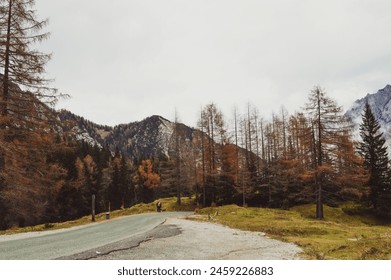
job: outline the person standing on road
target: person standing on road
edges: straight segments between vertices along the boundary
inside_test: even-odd
[[[159,201],[158,201],[156,206],[157,208],[157,212],[161,212],[162,210],[162,203]]]

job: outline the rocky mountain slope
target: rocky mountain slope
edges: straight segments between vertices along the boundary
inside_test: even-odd
[[[354,127],[354,137],[356,140],[360,140],[359,131],[359,127],[362,120],[362,115],[364,107],[367,102],[371,107],[375,117],[378,120],[385,138],[389,147],[391,147],[391,85],[387,85],[386,87],[372,94],[368,94],[363,98],[356,100],[351,108],[346,112],[346,116],[347,116],[352,120]]]
[[[107,147],[113,152],[118,148],[120,152],[130,159],[134,160],[153,157],[168,157],[170,144],[172,140],[175,124],[160,116],[155,115],[147,118],[141,121],[118,125],[114,127],[99,125],[87,120],[68,111],[60,111],[60,117],[61,121],[70,128],[78,140],[83,140],[93,145],[103,146]],[[182,124],[179,124],[186,140],[192,141],[194,129]]]

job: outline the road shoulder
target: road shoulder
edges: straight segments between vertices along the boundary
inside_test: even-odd
[[[198,222],[185,219],[169,218],[164,224],[160,225],[143,237],[140,235],[138,240],[129,240],[125,241],[121,244],[117,244],[117,249],[107,254],[103,255],[95,254],[95,259],[115,259],[123,260],[130,259],[147,260],[151,259],[156,260],[206,260],[210,259],[219,260],[253,260],[257,259],[270,260],[277,260],[300,259],[298,254],[303,251],[296,245],[275,240],[269,238],[262,233],[243,231],[229,228],[221,225],[204,222]]]

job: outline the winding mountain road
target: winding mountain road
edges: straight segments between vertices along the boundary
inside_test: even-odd
[[[142,235],[156,227],[163,222],[169,217],[182,216],[192,214],[184,212],[173,213],[169,212],[135,215],[103,222],[69,229],[40,232],[35,232],[0,236],[0,259],[5,260],[45,260],[63,258],[83,252],[118,242],[132,236]]]
[[[163,212],[164,213],[143,214],[124,217],[108,221],[68,229],[43,232],[37,232],[0,236],[0,259],[7,260],[36,260],[62,259],[67,260],[77,259],[82,260],[92,259],[127,260],[131,259],[140,260],[199,260],[206,259],[216,260],[220,259],[247,260],[262,259],[266,260],[283,259],[298,259],[301,248],[295,245],[271,239],[259,232],[249,232],[233,229],[217,224],[177,218],[193,214],[188,212],[179,212],[175,213]]]

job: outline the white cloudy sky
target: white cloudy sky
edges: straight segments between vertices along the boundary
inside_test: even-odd
[[[320,85],[341,105],[347,107],[355,100],[376,91],[391,82],[391,1],[386,0],[175,0],[36,0],[36,8],[41,18],[50,18],[48,29],[52,37],[41,46],[41,50],[53,52],[53,58],[47,68],[48,76],[55,78],[54,86],[64,93],[70,94],[72,98],[58,104],[58,108],[66,108],[97,123],[111,125],[139,120],[156,113],[172,120],[176,108],[182,122],[195,126],[202,105],[215,102],[230,119],[235,104],[243,112],[248,102],[259,109],[263,116],[268,117],[273,111],[278,112],[283,105],[292,113],[303,106],[311,89],[316,85]]]

